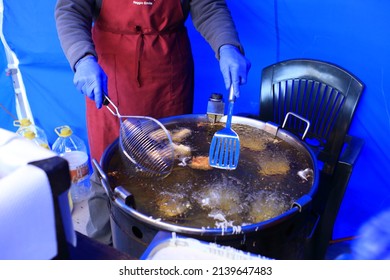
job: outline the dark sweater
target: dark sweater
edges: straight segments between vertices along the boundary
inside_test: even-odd
[[[98,18],[101,4],[103,0],[58,0],[56,6],[55,13],[56,25],[60,43],[72,69],[78,60],[87,54],[97,55],[95,51],[91,35],[91,28],[94,20]],[[243,53],[243,49],[240,43],[237,32],[225,0],[182,0],[182,4],[183,12],[186,17],[190,14],[194,26],[209,44],[215,53],[217,58],[219,57],[218,51],[221,46],[225,44],[237,45]]]

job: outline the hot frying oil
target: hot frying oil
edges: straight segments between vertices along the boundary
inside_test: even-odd
[[[236,170],[210,169],[206,168],[200,169],[191,168],[191,162],[194,157],[208,157],[211,140],[215,132],[224,127],[220,124],[200,123],[187,122],[166,126],[170,133],[184,137],[175,137],[175,144],[186,147],[186,153],[181,155],[180,150],[176,156],[175,165],[170,175],[162,179],[134,176],[127,165],[123,164],[119,149],[110,160],[108,173],[112,187],[120,185],[133,194],[136,203],[136,210],[148,216],[159,218],[165,222],[189,227],[218,228],[230,226],[241,226],[260,222],[277,216],[288,210],[296,199],[309,192],[313,182],[312,178],[306,181],[297,175],[298,171],[313,167],[309,156],[290,144],[260,129],[240,124],[233,124],[232,128],[237,132],[240,138],[241,148],[238,166]]]

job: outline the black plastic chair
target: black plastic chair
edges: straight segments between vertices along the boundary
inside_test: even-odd
[[[340,67],[336,65],[322,61],[307,59],[293,59],[276,63],[264,68],[262,72],[259,120],[272,122],[282,126],[300,137],[304,137],[304,141],[315,151],[321,169],[318,192],[312,203],[313,230],[307,239],[305,259],[320,259],[324,258],[329,242],[332,238],[333,226],[355,163],[363,146],[363,140],[347,134],[356,108],[364,88],[363,83],[353,75]],[[310,122],[309,129],[305,132],[308,120]],[[285,118],[288,112],[292,112],[291,117]]]

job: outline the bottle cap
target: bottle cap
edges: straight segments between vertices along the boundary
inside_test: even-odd
[[[15,120],[14,122],[14,126],[18,126],[25,127],[31,125],[31,123],[30,119],[26,118],[24,118],[20,120]]]
[[[63,126],[62,126],[55,128],[55,132],[56,132],[58,136],[63,137],[67,137],[71,136],[73,132],[72,131],[70,127],[66,125],[65,125]]]
[[[32,131],[26,131],[23,135],[24,137],[30,140],[34,139],[36,136],[36,134]]]

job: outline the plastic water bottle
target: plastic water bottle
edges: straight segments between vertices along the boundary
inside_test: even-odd
[[[90,175],[89,158],[86,146],[81,138],[75,135],[70,127],[66,125],[55,128],[58,137],[52,146],[52,150],[68,161],[71,178],[71,184],[70,191],[72,200],[75,204],[89,198],[90,192]]]
[[[20,120],[14,121],[14,126],[15,126],[19,127],[16,133],[32,141],[38,145],[47,149],[50,149],[48,142],[47,137],[43,129],[35,125],[33,125],[29,119],[25,118]]]

